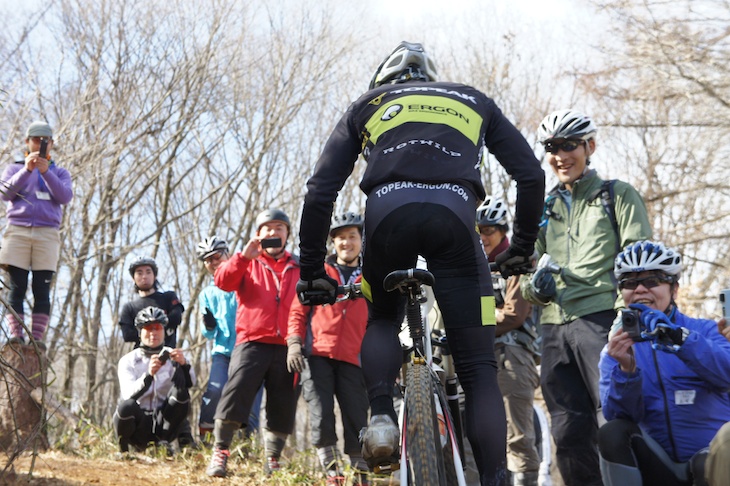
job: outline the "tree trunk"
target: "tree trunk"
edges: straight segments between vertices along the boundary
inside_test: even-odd
[[[46,360],[45,355],[40,358],[34,347],[30,345],[14,345],[6,344],[0,352],[0,447],[8,456],[12,457],[23,451],[32,447],[34,439],[40,438],[40,448],[47,448],[48,441],[42,428],[44,421],[44,414],[42,408],[31,396],[32,389],[43,386],[45,372]]]

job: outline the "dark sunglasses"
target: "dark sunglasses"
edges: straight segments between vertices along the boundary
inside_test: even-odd
[[[656,287],[663,283],[668,283],[670,284],[674,282],[674,278],[671,276],[647,276],[649,277],[637,278],[629,278],[621,280],[618,283],[619,289],[635,290],[638,286],[640,284],[649,289]]]
[[[551,154],[557,154],[561,149],[565,152],[572,152],[585,143],[585,141],[581,140],[563,140],[562,142],[552,141],[548,141],[543,143],[545,151]]]

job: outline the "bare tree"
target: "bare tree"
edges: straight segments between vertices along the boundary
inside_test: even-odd
[[[617,43],[602,48],[603,68],[580,75],[581,86],[594,97],[607,127],[600,136],[612,154],[610,161],[614,174],[626,174],[645,197],[657,238],[681,249],[687,264],[686,278],[694,285],[685,287],[682,297],[696,308],[708,300],[715,302],[718,288],[726,285],[730,272],[730,251],[726,244],[730,219],[728,144],[724,143],[730,131],[730,87],[728,80],[730,4],[724,1],[695,1],[627,0],[599,4],[610,17],[609,22]]]

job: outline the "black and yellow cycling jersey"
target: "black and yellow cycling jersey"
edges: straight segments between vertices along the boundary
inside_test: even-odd
[[[359,186],[368,195],[376,188],[388,183],[407,182],[430,184],[450,183],[465,187],[481,201],[486,195],[480,176],[485,150],[489,150],[518,184],[518,194],[513,243],[535,241],[540,213],[536,198],[542,201],[544,193],[544,174],[529,144],[491,99],[473,87],[448,82],[411,82],[403,84],[384,85],[367,92],[352,104],[336,126],[328,141],[309,181],[301,227],[301,251],[303,276],[309,268],[320,267],[325,255],[321,237],[326,231],[334,200],[361,153],[368,165]],[[475,210],[478,201],[473,202]]]

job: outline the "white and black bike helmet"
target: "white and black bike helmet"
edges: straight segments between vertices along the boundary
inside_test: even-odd
[[[554,139],[563,139],[586,140],[595,139],[596,135],[597,129],[590,117],[574,110],[566,109],[553,112],[544,118],[538,129],[538,139],[543,145],[546,141]]]
[[[197,253],[199,260],[203,261],[213,255],[220,252],[228,252],[228,246],[226,241],[217,237],[217,235],[215,236],[207,237],[198,243],[197,248]]]
[[[352,226],[358,228],[362,235],[363,227],[363,216],[349,211],[342,214],[333,216],[329,233],[330,237],[334,236],[334,233],[339,229]]]
[[[477,208],[476,219],[477,225],[482,226],[507,226],[507,207],[503,199],[498,197],[487,196],[483,203]]]
[[[395,84],[414,80],[425,81],[437,81],[437,71],[433,62],[425,51],[420,43],[411,43],[403,40],[389,56],[388,55],[376,70],[370,83],[369,90],[387,83]]]
[[[623,274],[628,273],[635,273],[647,271],[660,271],[667,275],[675,276],[675,281],[679,278],[682,268],[682,259],[680,254],[676,250],[666,247],[663,243],[644,240],[632,244],[626,247],[623,251],[619,253],[615,260],[614,271],[615,276],[620,279]]]
[[[168,323],[168,318],[165,312],[160,308],[152,306],[148,306],[138,312],[135,318],[135,326],[140,330],[146,326],[153,323],[160,323],[163,327],[167,327]]]

